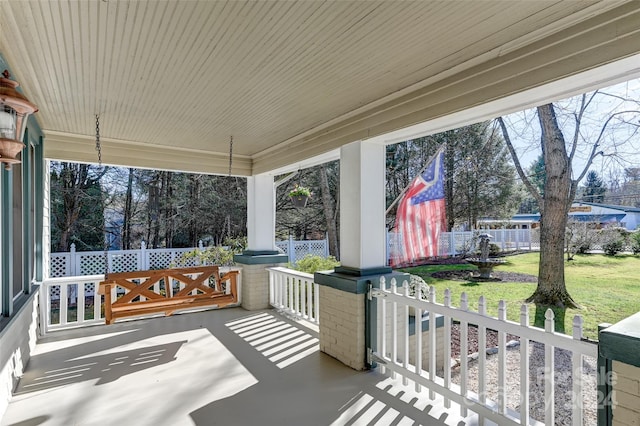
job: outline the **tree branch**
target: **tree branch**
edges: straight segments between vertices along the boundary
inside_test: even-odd
[[[520,178],[527,189],[530,193],[536,200],[541,209],[543,209],[544,202],[543,198],[525,174],[523,169],[518,158],[511,140],[506,126],[502,117],[498,117],[497,120],[501,128],[503,136],[505,140],[506,145],[510,153],[516,169]]]
[[[598,149],[600,145],[600,142],[608,126],[612,119],[619,115],[630,113],[636,113],[639,111],[630,110],[626,110],[611,114],[607,119],[603,125],[597,138],[593,145],[585,166],[579,176],[575,181],[576,184],[582,180],[588,171],[595,157],[599,154],[603,154],[602,151],[598,152]]]

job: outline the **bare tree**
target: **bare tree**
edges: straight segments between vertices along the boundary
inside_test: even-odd
[[[339,259],[339,255],[338,236],[336,222],[336,210],[334,207],[333,197],[331,195],[327,173],[327,164],[322,164],[318,169],[318,175],[324,215],[326,223],[330,254]]]
[[[578,306],[569,294],[565,286],[564,263],[565,231],[568,219],[568,212],[575,197],[579,182],[583,179],[596,157],[605,154],[604,147],[612,151],[606,155],[614,155],[620,141],[614,142],[608,131],[613,124],[638,126],[629,120],[629,114],[638,114],[634,111],[615,109],[600,124],[597,131],[585,129],[586,113],[600,92],[580,96],[575,112],[571,113],[573,130],[570,138],[566,139],[560,125],[554,104],[548,104],[537,107],[536,111],[541,130],[540,137],[540,147],[543,155],[545,176],[542,194],[525,173],[521,165],[509,131],[503,117],[497,119],[519,175],[526,188],[536,200],[540,208],[540,258],[537,290],[526,300],[537,304],[573,307]],[[578,173],[572,172],[577,152],[584,153],[583,166]]]

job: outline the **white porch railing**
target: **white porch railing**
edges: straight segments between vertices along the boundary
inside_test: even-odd
[[[273,268],[268,268],[269,278],[270,304],[275,308],[317,324],[319,323],[319,285],[314,283],[314,275],[297,271],[282,267],[275,267]]]
[[[104,296],[97,293],[99,283],[104,280],[104,274],[82,276],[50,278],[43,281],[43,287],[40,293],[40,305],[41,325],[43,334],[53,331],[104,324]],[[242,300],[242,274],[239,274],[237,279],[238,305]],[[129,291],[121,289],[118,294],[114,287],[112,294],[112,301]],[[242,270],[238,267],[220,267],[220,272],[223,274],[231,270]],[[184,289],[185,283],[179,283],[178,291]],[[226,293],[230,292],[230,288],[225,288]],[[158,292],[159,288],[154,289]]]
[[[597,358],[597,345],[582,339],[582,317],[576,316],[573,322],[573,337],[554,332],[554,314],[549,308],[546,313],[545,330],[529,326],[529,312],[526,304],[521,306],[520,324],[506,319],[506,307],[504,301],[500,302],[498,318],[487,316],[484,297],[479,298],[478,313],[469,311],[466,293],[462,295],[459,308],[452,307],[449,290],[444,293],[444,304],[436,303],[435,289],[430,287],[428,301],[419,299],[420,292],[415,296],[409,296],[407,281],[400,288],[393,278],[390,287],[381,278],[381,288],[372,290],[371,296],[377,299],[376,347],[371,353],[372,360],[379,362],[382,371],[389,370],[393,374],[399,374],[407,384],[409,380],[415,382],[417,392],[423,387],[428,390],[432,400],[435,392],[443,396],[445,407],[450,408],[452,402],[459,404],[461,417],[467,417],[467,409],[478,414],[480,425],[484,424],[484,418],[501,425],[520,425],[537,424],[538,420],[530,418],[530,347],[537,342],[544,345],[544,368],[538,371],[538,379],[544,381],[544,425],[557,425],[555,414],[555,377],[554,356],[556,348],[571,352],[571,371],[562,373],[570,374],[572,379],[571,396],[571,421],[573,425],[583,425],[583,362],[585,357]],[[520,400],[519,407],[507,407],[507,392],[506,337],[507,333],[520,338],[519,361]],[[497,359],[497,401],[488,399],[486,345],[487,329],[497,331],[498,342]],[[424,342],[422,333],[417,332],[411,337],[415,342],[410,353],[410,306],[415,309],[417,319],[425,313],[430,325],[436,325],[436,317],[440,315],[444,317],[442,341],[437,341],[437,333],[428,332]],[[468,382],[469,368],[467,356],[468,350],[468,325],[477,325],[478,341],[477,384],[472,390]],[[452,383],[451,330],[453,319],[460,322],[460,365],[459,384]],[[444,347],[444,369],[436,368],[437,348]],[[414,330],[420,330],[420,326],[416,325]]]
[[[57,330],[94,325],[104,323],[103,309],[104,297],[97,294],[98,284],[104,280],[104,275],[86,275],[88,276],[51,278],[43,281],[43,287],[40,293],[41,325],[44,333]]]

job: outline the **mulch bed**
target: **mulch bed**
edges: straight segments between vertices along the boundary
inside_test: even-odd
[[[455,323],[452,325],[451,340],[451,356],[454,358],[459,358],[460,354],[460,324]],[[467,356],[478,351],[478,327],[474,325],[468,325],[468,339],[467,341],[468,347]],[[487,329],[486,334],[486,348],[489,348],[498,346],[498,333],[493,330]],[[506,339],[507,342],[513,340],[519,340],[518,336],[507,334]]]
[[[537,276],[513,272],[505,272],[494,269],[492,272],[492,278],[487,279],[479,278],[477,270],[473,269],[467,270],[441,271],[430,274],[434,278],[458,281],[473,282],[512,282],[533,283],[537,283]],[[451,356],[455,358],[460,358],[460,324],[456,323],[452,325],[451,342]],[[467,356],[478,351],[478,328],[474,325],[468,325],[468,350]],[[486,334],[486,347],[490,348],[498,345],[498,333],[493,330],[487,329]],[[444,262],[436,262],[439,264],[464,264],[464,261],[458,258],[451,258]],[[507,342],[511,340],[519,340],[518,336],[508,334],[506,337]]]
[[[487,279],[478,277],[476,270],[457,270],[453,271],[441,271],[430,274],[433,278],[460,281],[487,282],[501,281],[506,282],[518,282],[533,283],[537,282],[537,277],[533,275],[511,272],[505,272],[496,270],[492,271],[492,278]]]

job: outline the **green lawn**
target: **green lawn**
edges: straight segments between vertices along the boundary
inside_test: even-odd
[[[603,323],[615,323],[640,311],[640,256],[622,255],[612,257],[593,254],[591,255],[577,255],[574,261],[565,262],[566,283],[569,292],[576,302],[581,305],[581,309],[567,309],[565,313],[564,328],[569,335],[572,331],[572,323],[574,315],[581,315],[584,319],[584,336],[597,340],[597,325]],[[425,281],[436,288],[438,302],[442,303],[444,289],[449,288],[452,293],[452,303],[458,307],[461,293],[466,292],[469,298],[471,308],[477,311],[477,300],[483,294],[487,301],[487,310],[490,315],[497,316],[497,307],[500,300],[506,300],[508,319],[519,322],[520,306],[534,291],[537,284],[533,283],[452,281],[436,279],[429,275],[437,271],[460,269],[475,270],[473,265],[427,265],[418,267],[403,269],[403,271],[422,276]],[[521,255],[507,257],[508,263],[497,268],[503,271],[509,271],[537,275],[539,254],[535,252]],[[531,324],[536,317],[536,306],[529,304]],[[538,321],[544,314],[545,308],[538,310]],[[563,315],[562,310],[554,308],[556,315]],[[561,324],[556,324],[556,329],[563,332]]]

